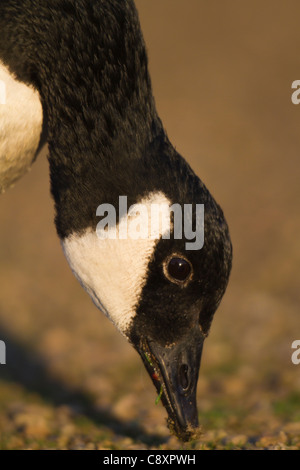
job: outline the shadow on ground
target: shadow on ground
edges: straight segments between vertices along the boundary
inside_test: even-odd
[[[47,367],[47,362],[29,350],[13,338],[0,323],[0,327],[1,337],[5,339],[6,350],[8,366],[3,365],[1,368],[1,382],[16,383],[22,386],[25,392],[33,392],[39,395],[43,401],[50,403],[55,407],[66,406],[70,407],[75,414],[86,417],[98,427],[108,427],[120,436],[133,438],[144,444],[158,446],[166,442],[167,439],[155,434],[149,434],[135,421],[131,421],[125,422],[120,420],[110,411],[95,405],[93,398],[82,390],[70,387],[66,384],[52,377]]]

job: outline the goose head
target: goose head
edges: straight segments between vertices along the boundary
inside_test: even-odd
[[[106,197],[109,203],[100,204],[95,211],[94,223],[81,231],[71,233],[62,239],[63,250],[75,275],[101,311],[105,313],[138,352],[167,411],[169,428],[183,441],[191,439],[198,425],[198,416],[196,400],[197,381],[204,340],[208,334],[213,317],[226,288],[231,267],[232,249],[227,225],[222,211],[202,182],[194,173],[186,162],[176,151],[163,133],[147,150],[141,164],[143,171],[139,172],[139,164],[135,167],[137,183],[128,185],[128,181],[134,181],[133,175],[127,181],[118,199]]]

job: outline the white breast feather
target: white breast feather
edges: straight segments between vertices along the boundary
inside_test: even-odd
[[[0,61],[0,73],[1,93],[2,97],[0,105],[0,193],[3,192],[25,173],[29,169],[34,158],[37,150],[42,129],[43,115],[39,94],[34,88],[26,85],[15,78]]]

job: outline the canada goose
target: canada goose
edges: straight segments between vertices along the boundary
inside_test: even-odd
[[[169,428],[182,440],[189,440],[198,425],[196,390],[203,342],[208,333],[212,319],[226,288],[231,268],[232,249],[227,225],[222,211],[205,186],[171,144],[156,111],[147,64],[147,57],[134,0],[2,0],[0,4],[0,80],[6,84],[6,104],[0,106],[0,192],[12,185],[30,166],[45,135],[48,142],[51,188],[56,210],[55,225],[66,257],[74,274],[100,310],[104,312],[139,353],[167,411]],[[138,224],[140,231],[151,225],[153,206],[162,208],[154,236],[128,236],[128,223]],[[199,227],[204,227],[204,239],[195,247]],[[190,223],[190,233],[186,232],[184,224]],[[205,219],[198,225],[198,215]]]

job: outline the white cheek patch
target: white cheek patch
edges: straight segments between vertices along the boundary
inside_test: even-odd
[[[0,61],[0,78],[1,90],[0,113],[0,193],[3,192],[25,173],[29,169],[34,158],[39,144],[43,120],[43,113],[41,104],[39,94],[34,88],[26,85],[15,78]]]
[[[143,212],[142,216],[147,217],[145,224],[149,222],[151,204],[163,204],[162,224],[154,239],[153,234],[147,238],[134,239],[128,238],[117,239],[106,238],[100,239],[95,230],[88,229],[82,234],[78,235],[74,233],[62,241],[63,250],[73,272],[81,284],[89,294],[96,305],[103,313],[109,317],[122,334],[125,334],[127,328],[135,315],[135,309],[146,281],[147,270],[149,262],[153,255],[156,244],[162,235],[170,230],[170,202],[162,192],[151,193],[150,195],[138,202],[149,208],[148,215]],[[124,238],[124,223],[128,223],[122,218],[116,228],[117,234],[121,233]]]

